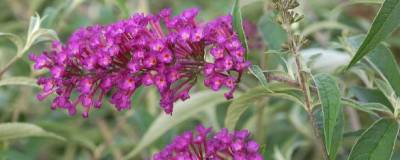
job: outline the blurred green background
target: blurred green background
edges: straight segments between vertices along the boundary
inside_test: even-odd
[[[143,148],[131,159],[150,159],[151,155],[169,143],[174,136],[194,127],[199,123],[218,129],[224,127],[224,121],[229,103],[224,101],[221,93],[213,99],[204,99],[204,95],[193,94],[192,99],[187,102],[177,104],[183,109],[172,117],[166,116],[160,111],[158,104],[158,95],[155,89],[141,89],[133,96],[133,110],[118,112],[107,102],[100,110],[92,111],[88,119],[78,116],[70,117],[62,110],[50,111],[50,97],[42,102],[36,101],[35,94],[40,90],[36,87],[11,85],[13,86],[0,86],[0,122],[21,122],[33,124],[65,138],[65,141],[52,138],[40,137],[16,139],[0,143],[0,159],[20,160],[39,159],[44,160],[67,159],[119,159],[127,155],[139,145]],[[197,7],[201,10],[198,20],[205,21],[231,12],[232,0],[0,0],[0,32],[13,33],[26,39],[31,16],[37,14],[45,18],[40,27],[54,30],[61,41],[65,41],[72,32],[78,28],[94,24],[105,24],[117,21],[137,12],[156,13],[163,8],[170,7],[176,14],[188,7]],[[306,19],[292,27],[298,32],[305,34],[310,40],[309,48],[317,50],[304,50],[304,52],[322,52],[328,56],[319,57],[309,66],[312,72],[330,72],[338,74],[346,96],[352,96],[347,87],[352,86],[368,87],[356,73],[340,74],[335,72],[335,68],[348,63],[349,59],[344,52],[342,41],[344,37],[366,32],[379,8],[378,2],[365,4],[347,0],[301,0],[298,10]],[[273,97],[259,100],[245,112],[236,128],[240,129],[245,128],[252,131],[253,136],[262,147],[262,152],[266,159],[290,160],[313,159],[319,155],[318,150],[314,148],[311,130],[304,111],[293,102]],[[279,50],[282,43],[286,38],[284,33],[274,20],[275,15],[272,10],[271,2],[267,0],[242,0],[241,5],[244,18],[256,32],[248,35],[251,47],[250,58],[254,64],[260,64],[264,70],[283,70],[278,58],[273,55],[266,55],[265,50]],[[354,143],[356,131],[369,126],[374,118],[368,115],[346,108],[346,130],[349,134],[345,138],[338,159],[345,159]],[[2,78],[21,76],[34,77],[44,73],[31,71],[32,62],[27,59],[27,53],[33,52],[37,54],[48,48],[49,43],[43,42],[32,46],[23,57],[9,68]],[[16,50],[12,42],[0,37],[0,69],[15,56]],[[391,48],[396,57],[400,57],[400,32],[396,31],[386,42]],[[257,79],[246,73],[238,95],[258,85]],[[209,94],[200,84],[193,92]],[[395,154],[394,159],[400,159],[399,148]],[[331,50],[339,52],[330,57]]]

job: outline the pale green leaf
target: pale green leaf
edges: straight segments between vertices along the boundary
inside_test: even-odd
[[[53,30],[49,29],[45,29],[41,28],[39,29],[38,29],[29,35],[28,36],[26,44],[26,48],[30,48],[29,47],[43,41],[58,40],[58,38],[57,33]],[[21,54],[23,54],[22,52]]]
[[[348,67],[349,68],[356,63],[363,57],[371,51],[383,40],[387,37],[399,26],[400,22],[400,1],[398,0],[385,0],[382,6],[374,20],[372,25],[366,37],[349,64]]]
[[[18,53],[21,57],[31,46],[35,44],[43,41],[54,40],[58,40],[58,38],[57,34],[54,30],[50,29],[48,29],[40,28],[41,23],[43,22],[44,18],[41,18],[37,13],[36,15],[31,17],[30,22],[29,28],[28,29],[28,33],[27,37],[26,42],[22,51]]]
[[[15,139],[30,137],[46,137],[53,138],[64,141],[66,140],[62,137],[51,132],[46,131],[40,127],[33,124],[25,123],[1,123],[0,126],[0,141]]]
[[[348,106],[353,108],[370,114],[378,117],[379,115],[378,116],[377,112],[381,112],[390,115],[392,114],[391,110],[387,107],[380,103],[365,103],[359,102],[349,99],[342,99],[341,103],[344,105]]]
[[[263,87],[267,87],[268,83],[266,78],[261,68],[257,65],[252,65],[252,67],[251,65],[249,69],[250,73],[251,73],[257,78]]]
[[[28,35],[29,35],[36,31],[40,28],[40,25],[43,20],[36,12],[35,16],[32,16],[30,19],[30,21],[28,31]]]
[[[39,87],[36,83],[36,79],[27,77],[8,77],[6,78],[2,78],[0,81],[0,86],[13,85],[24,85],[28,86]]]
[[[43,41],[48,41],[57,40],[59,39],[56,32],[54,30],[50,29],[45,29],[41,28],[32,35],[33,38],[32,39],[33,44],[32,45],[36,44]]]
[[[336,125],[337,125],[339,114],[341,110],[341,100],[340,91],[337,83],[335,79],[331,76],[327,74],[320,74],[316,76],[315,75],[314,79],[318,92],[319,98],[321,102],[321,104],[323,115],[324,129],[324,133],[325,145],[328,152],[328,155],[334,154],[335,155],[337,153],[330,153],[331,149],[332,150],[336,151],[338,149],[333,149],[332,146],[334,140],[333,139],[337,133],[335,130]]]
[[[377,79],[376,78],[375,83],[377,87],[386,97],[392,104],[394,106],[392,101],[390,100],[394,97],[396,97],[396,95],[394,91],[390,85],[384,81],[379,79]]]
[[[373,124],[364,132],[353,147],[348,160],[390,160],[393,152],[396,139],[399,129],[399,124],[395,120],[391,119],[380,119]]]

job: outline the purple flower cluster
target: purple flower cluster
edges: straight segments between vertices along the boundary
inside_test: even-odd
[[[259,151],[259,145],[254,140],[250,140],[249,137],[250,133],[246,130],[236,131],[230,134],[226,128],[223,129],[217,133],[212,137],[208,136],[212,128],[206,128],[201,125],[196,127],[197,134],[193,134],[193,131],[188,131],[179,136],[174,139],[172,143],[167,146],[161,151],[153,156],[153,160],[223,160],[227,159],[240,160],[261,160],[263,159]]]
[[[107,25],[96,25],[78,29],[68,40],[64,45],[59,42],[53,42],[52,49],[39,55],[30,54],[30,59],[35,62],[34,69],[50,69],[50,76],[39,78],[38,83],[44,89],[37,95],[38,99],[42,100],[52,93],[58,94],[52,104],[51,109],[61,108],[69,111],[70,116],[76,114],[78,104],[82,104],[83,108],[82,116],[87,117],[91,108],[100,108],[106,95],[110,96],[109,101],[119,110],[131,109],[131,97],[139,86],[155,86],[160,94],[160,105],[166,113],[171,114],[173,110],[173,103],[178,100],[185,100],[189,98],[189,92],[197,80],[199,75],[204,74],[204,85],[216,91],[225,86],[229,90],[224,97],[231,98],[242,73],[251,64],[244,59],[245,50],[232,27],[232,19],[230,15],[220,17],[210,22],[200,24],[195,21],[199,9],[191,8],[172,18],[170,9],[164,9],[157,15],[150,15],[136,14],[128,19]]]

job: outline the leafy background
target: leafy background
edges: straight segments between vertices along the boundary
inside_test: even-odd
[[[248,56],[254,65],[244,78],[234,101],[225,101],[221,92],[215,93],[203,88],[201,84],[196,87],[190,100],[176,103],[175,113],[171,117],[161,113],[158,104],[158,96],[155,89],[140,89],[133,97],[133,110],[118,112],[110,105],[106,103],[104,107],[91,113],[89,119],[84,119],[79,116],[70,117],[61,110],[51,111],[49,99],[43,102],[36,101],[35,94],[39,89],[35,84],[35,78],[45,72],[32,71],[31,63],[26,56],[29,52],[39,53],[47,48],[49,44],[47,40],[58,39],[64,42],[75,29],[93,24],[108,24],[127,17],[135,12],[156,13],[162,8],[169,7],[177,13],[188,7],[200,7],[199,21],[205,21],[231,12],[233,1],[225,0],[39,0],[0,0],[0,68],[8,67],[0,79],[0,159],[123,159],[150,159],[151,155],[169,143],[174,136],[192,128],[200,122],[217,130],[223,127],[231,129],[250,129],[252,136],[260,144],[265,159],[288,160],[299,160],[320,159],[321,155],[307,117],[307,112],[302,108],[304,99],[301,91],[296,85],[293,58],[281,50],[283,44],[287,39],[286,33],[277,22],[272,3],[268,0],[243,0],[237,5],[241,10],[244,23],[250,23],[256,33],[247,35],[250,49]],[[382,4],[383,0],[301,0],[296,11],[304,15],[304,20],[291,26],[294,31],[307,37],[311,42],[300,52],[306,64],[306,71],[312,74],[312,91],[314,110],[330,159],[367,159],[363,153],[369,153],[370,159],[390,159],[391,150],[395,151],[391,159],[400,160],[400,148],[397,122],[391,120],[400,104],[400,74],[398,64],[400,48],[400,32],[396,27],[399,23],[399,4],[394,0],[385,11],[393,16],[377,18],[376,22],[372,23]],[[354,55],[359,58],[352,61],[352,67],[347,67]]]

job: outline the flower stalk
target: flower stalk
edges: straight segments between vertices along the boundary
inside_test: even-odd
[[[324,146],[324,143],[317,126],[316,119],[313,113],[312,98],[311,99],[310,87],[308,82],[307,73],[304,69],[299,52],[300,48],[307,43],[306,39],[300,35],[294,33],[291,27],[293,23],[300,21],[304,17],[292,10],[300,5],[296,0],[273,0],[275,7],[279,12],[278,18],[277,20],[282,26],[287,33],[288,37],[288,41],[285,45],[284,48],[294,56],[295,60],[297,75],[297,81],[304,95],[305,107],[308,114],[309,119],[312,124],[314,134],[316,137],[318,147],[321,151],[324,159],[328,159],[327,151]]]

